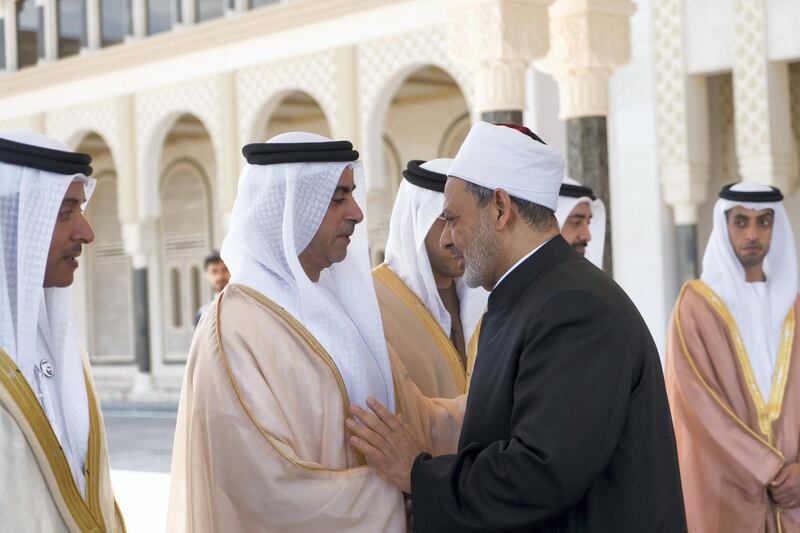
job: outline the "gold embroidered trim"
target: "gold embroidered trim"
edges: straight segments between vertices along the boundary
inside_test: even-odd
[[[435,342],[448,365],[455,380],[458,391],[462,395],[466,390],[466,373],[460,357],[450,338],[443,330],[440,325],[417,295],[411,291],[398,275],[390,269],[384,262],[373,270],[373,275],[412,311],[428,332]]]
[[[251,422],[259,431],[271,447],[282,457],[296,466],[307,470],[318,471],[340,472],[366,468],[366,458],[357,450],[353,449],[358,466],[353,468],[337,469],[310,466],[303,464],[286,454],[276,442],[273,436],[258,423],[244,399],[229,363],[223,345],[221,327],[219,319],[221,310],[221,304],[227,291],[223,291],[219,296],[216,302],[215,325],[214,325],[218,349],[222,362],[237,399]],[[303,341],[307,343],[313,352],[320,357],[331,370],[342,395],[345,419],[350,418],[349,408],[350,404],[349,397],[342,377],[332,358],[322,346],[307,329],[284,309],[254,289],[243,285],[235,284],[233,286],[255,300],[260,305],[286,322]]]
[[[483,317],[481,317],[477,324],[474,332],[469,342],[467,363],[466,376],[466,393],[469,389],[478,351],[478,344],[480,332],[481,330]]]
[[[97,521],[102,523],[103,519],[102,508],[100,500],[100,477],[101,424],[96,399],[90,383],[89,377],[84,370],[84,379],[88,397],[90,426],[88,447],[85,465],[86,489],[87,503],[90,511]]]
[[[749,392],[758,414],[760,430],[771,444],[775,444],[773,425],[774,421],[780,417],[791,360],[791,352],[794,335],[795,323],[795,311],[793,305],[782,325],[779,350],[770,388],[768,403],[765,403],[763,393],[759,388],[755,378],[751,363],[737,325],[724,302],[713,290],[700,280],[693,280],[688,284],[709,303],[725,324],[732,342],[734,346],[738,361]]]
[[[79,492],[64,454],[40,404],[27,381],[8,354],[0,348],[0,383],[6,389],[33,431],[38,444],[43,452],[56,481],[58,489],[73,520],[82,531],[106,532],[105,525],[101,517],[99,521]],[[92,393],[87,389],[90,407],[90,439],[87,454],[87,464],[99,463],[99,450],[92,440],[92,433],[96,436],[99,430],[92,422],[97,422],[91,417],[92,407]],[[91,478],[87,477],[87,494],[92,495],[89,489],[91,481],[92,491],[96,491],[98,468],[93,468],[86,474],[91,474]],[[46,465],[40,465],[43,469]],[[33,443],[28,444],[33,447]]]
[[[675,307],[674,313],[675,317],[674,322],[681,346],[682,351],[694,373],[701,384],[720,407],[732,420],[749,434],[772,451],[783,461],[784,459],[783,454],[762,436],[757,433],[745,423],[717,393],[708,383],[706,379],[697,367],[697,366],[687,347],[681,323],[680,312],[680,308],[686,289],[691,286],[691,282],[687,282],[682,288]]]

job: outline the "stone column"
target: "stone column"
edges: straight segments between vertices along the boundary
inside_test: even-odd
[[[150,319],[150,277],[156,255],[157,239],[157,227],[154,217],[141,214],[139,208],[137,178],[138,178],[136,157],[137,151],[135,104],[133,95],[124,95],[116,100],[117,116],[118,148],[114,154],[117,172],[118,196],[118,211],[122,228],[122,236],[126,253],[131,259],[132,270],[131,275],[133,304],[134,334],[134,358],[137,368],[133,391],[134,396],[147,395],[152,389],[152,355]]]
[[[568,142],[567,174],[593,189],[606,205],[607,218],[604,266],[607,273],[613,274],[611,230],[612,226],[606,121],[609,106],[608,85],[611,75],[616,68],[628,62],[630,57],[630,18],[636,8],[632,0],[557,0],[549,7],[550,25],[550,49],[546,58],[536,64],[542,71],[552,74],[558,83],[560,99],[560,117],[566,121]]]
[[[146,37],[148,33],[147,12],[147,0],[131,0],[131,11],[130,15],[132,18],[132,38],[142,38]]]
[[[87,49],[94,50],[102,48],[101,10],[100,5],[100,0],[86,0],[86,27]]]
[[[682,0],[665,0],[653,5],[654,48],[655,52],[656,130],[659,171],[664,203],[672,208],[675,228],[677,281],[681,284],[700,275],[697,239],[698,206],[706,201],[710,170],[709,132],[706,79],[702,76],[687,76],[684,61],[684,45]]]
[[[734,64],[733,73],[736,146],[740,173],[744,181],[757,182],[772,185],[789,192],[797,185],[797,157],[791,125],[791,107],[788,65],[784,62],[772,62],[767,58],[765,0],[734,0]]]
[[[547,8],[554,0],[472,0],[455,6],[450,12],[448,27],[449,53],[458,61],[470,64],[475,74],[476,88],[474,113],[487,122],[522,124],[526,104],[525,91],[525,74],[531,62],[543,56],[547,52],[548,41]]]
[[[137,369],[137,373],[134,384],[132,394],[140,397],[150,392],[153,388],[152,381],[150,317],[149,311],[150,307],[149,282],[151,258],[155,255],[157,226],[154,219],[146,219],[135,223],[127,223],[123,225],[122,234],[126,252],[132,258],[132,286],[134,329],[134,357]]]
[[[249,0],[234,0],[233,9],[234,12],[245,12],[249,7]]]
[[[181,19],[179,23],[186,26],[194,24],[197,22],[197,17],[196,0],[181,0]]]
[[[5,45],[5,68],[7,72],[11,72],[17,70],[18,66],[17,23],[17,15],[15,2],[10,0],[6,0],[3,6],[5,37],[4,43]]]
[[[47,62],[53,61],[58,59],[58,6],[56,0],[41,0],[36,4],[39,6],[40,14],[43,18],[40,23],[40,32],[43,32],[39,39],[43,38],[44,46],[44,54],[43,59]]]

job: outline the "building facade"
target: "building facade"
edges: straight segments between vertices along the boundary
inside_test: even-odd
[[[45,133],[93,156],[98,186],[87,211],[97,234],[84,259],[74,293],[80,333],[91,356],[101,393],[107,398],[175,399],[179,390],[197,308],[213,297],[202,275],[202,258],[223,241],[242,165],[241,146],[285,131],[302,130],[353,141],[361,153],[367,175],[370,251],[373,262],[381,261],[392,203],[406,160],[453,156],[473,121],[480,119],[525,123],[570,158],[570,169],[606,164],[613,248],[613,275],[637,303],[662,349],[667,323],[681,280],[694,276],[710,229],[711,207],[721,184],[742,180],[776,184],[787,193],[787,209],[800,236],[800,200],[797,155],[800,150],[800,32],[800,3],[783,0],[179,0],[0,0],[0,130],[23,128]],[[608,148],[579,142],[598,126]]]

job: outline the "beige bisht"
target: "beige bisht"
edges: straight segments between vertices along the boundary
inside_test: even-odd
[[[380,308],[387,343],[391,346],[402,361],[412,379],[425,396],[431,397],[453,398],[466,392],[467,372],[453,343],[422,301],[408,287],[385,263],[373,270],[376,294]],[[477,327],[468,344],[468,362],[474,362],[478,336]]]
[[[269,299],[244,285],[229,285],[200,321],[191,350],[179,409],[172,468],[172,481],[167,532],[284,532],[347,531],[371,533],[404,531],[407,525],[402,493],[379,477],[350,446],[344,425],[350,403],[342,378],[332,359],[303,325]],[[392,362],[397,409],[425,441],[434,454],[456,448],[465,400],[448,401],[426,400],[419,393],[395,357]]]
[[[27,381],[10,357],[0,349],[0,448],[4,457],[0,464],[0,532],[71,532],[116,533],[125,531],[123,519],[115,502],[111,486],[109,461],[100,406],[91,377],[88,360],[83,356],[84,378],[89,405],[89,437],[85,465],[86,493],[83,497],[75,482],[66,458],[43,410]]]
[[[762,398],[737,325],[722,299],[706,284],[696,279],[684,286],[674,311],[669,333],[665,375],[677,441],[689,532],[767,533],[800,531],[800,508],[780,509],[769,497],[768,486],[785,464],[800,462],[800,336],[797,332],[796,318],[800,310],[800,299],[785,317],[770,395],[766,401]]]

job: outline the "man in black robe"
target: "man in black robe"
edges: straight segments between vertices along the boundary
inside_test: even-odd
[[[386,478],[411,495],[415,532],[497,531],[682,533],[686,528],[674,435],[658,353],[643,319],[622,289],[568,245],[560,235],[554,214],[563,168],[561,158],[526,129],[478,123],[474,126],[449,171],[443,216],[447,223],[440,242],[465,263],[467,284],[491,288],[457,454],[434,457],[420,449],[404,424],[376,402],[370,402],[371,413],[355,406],[351,409],[363,424],[348,423],[353,443]]]

